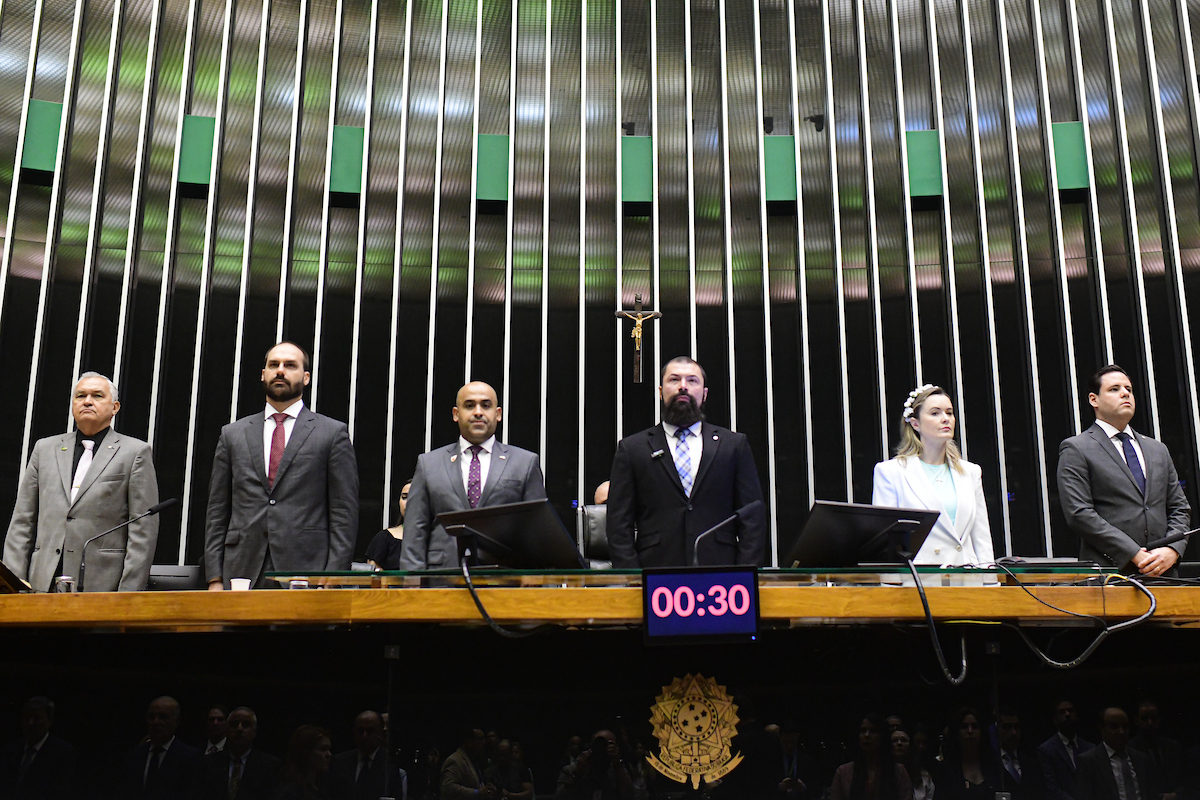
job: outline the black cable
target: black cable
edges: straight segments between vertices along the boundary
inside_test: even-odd
[[[554,627],[550,625],[540,625],[527,630],[515,631],[502,627],[493,620],[485,609],[474,587],[467,561],[470,556],[470,549],[464,546],[460,561],[460,568],[471,597],[481,616],[491,629],[503,637],[516,639],[525,638],[542,633]]]
[[[1004,626],[1014,629],[1029,648],[1041,661],[1049,666],[1060,669],[1071,669],[1079,666],[1091,656],[1105,639],[1113,633],[1138,625],[1152,617],[1157,608],[1157,599],[1141,582],[1130,577],[1118,574],[1113,577],[1132,584],[1150,600],[1150,606],[1148,610],[1136,618],[1110,626],[1102,617],[1074,612],[1058,608],[1033,594],[1020,579],[1003,565],[997,563],[996,566],[1008,574],[1010,578],[1028,594],[1040,603],[1061,613],[1094,620],[1102,627],[1101,631],[1080,655],[1069,661],[1058,661],[1050,657],[1033,642],[1022,627],[1008,622],[1001,622]]]
[[[916,584],[923,607],[932,644],[942,672],[944,676],[952,686],[959,686],[964,682],[967,674],[967,654],[965,642],[965,633],[960,634],[960,642],[962,665],[961,673],[957,677],[951,674],[948,667],[943,649],[938,636],[926,594],[921,580],[913,560],[909,558],[907,563]]]

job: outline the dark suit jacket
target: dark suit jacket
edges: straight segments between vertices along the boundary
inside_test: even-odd
[[[208,580],[221,577],[227,589],[232,577],[256,580],[261,573],[268,546],[275,569],[300,574],[329,570],[349,570],[358,534],[358,473],[354,449],[345,424],[315,413],[306,407],[301,410],[281,460],[274,485],[269,488],[264,450],[264,414],[262,410],[223,427],[214,458],[206,517],[204,566]]]
[[[332,759],[328,775],[327,787],[331,800],[376,800],[384,795],[387,767],[385,751],[381,746],[371,764],[369,770],[362,781],[356,781],[356,775],[360,751],[354,749],[337,754]],[[392,763],[391,767],[390,784],[387,788],[388,796],[404,800],[406,772]]]
[[[400,560],[400,569],[410,571],[433,569],[456,568],[458,560],[457,543],[436,521],[437,514],[470,509],[459,461],[459,445],[458,441],[419,456],[410,489],[405,515],[403,547]],[[505,445],[496,438],[478,508],[547,498],[538,455],[517,447]]]
[[[1044,796],[1045,788],[1045,782],[1040,762],[1036,754],[1031,750],[1020,749],[1017,753],[1017,757],[1021,772],[1019,780],[1011,775],[1005,768],[1003,764],[1002,755],[996,755],[996,771],[1002,790],[1011,793],[1014,800],[1039,800]]]
[[[50,733],[30,765],[23,778],[19,780],[20,766],[25,750],[24,740],[5,746],[0,752],[0,800],[64,800],[75,797],[73,784],[76,759],[75,747]]]
[[[617,568],[692,566],[698,536],[743,509],[736,522],[703,541],[696,560],[701,565],[761,565],[765,549],[766,527],[759,476],[745,435],[703,422],[701,432],[703,450],[690,498],[685,494],[672,458],[664,428],[659,425],[624,438],[618,445],[611,470],[607,528],[613,566]]]
[[[163,757],[157,773],[148,781],[142,782],[152,744],[147,740],[141,742],[128,751],[123,761],[120,797],[124,800],[185,800],[195,797],[200,775],[202,752],[176,738]]]
[[[1119,796],[1115,777],[1110,764],[1107,748],[1103,745],[1098,745],[1091,750],[1079,756],[1077,760],[1077,800],[1118,800]],[[1126,751],[1132,763],[1141,800],[1153,800],[1152,788],[1146,779],[1151,769],[1144,755],[1127,747]]]
[[[1061,503],[1068,525],[1081,539],[1080,558],[1124,569],[1146,543],[1171,533],[1187,531],[1190,526],[1190,510],[1169,451],[1160,441],[1133,432],[1143,453],[1146,496],[1138,490],[1129,467],[1097,423],[1080,434],[1064,440],[1060,447],[1057,480]],[[1170,545],[1182,556],[1187,540]]]
[[[1070,755],[1056,732],[1036,749],[1044,780],[1045,796],[1049,800],[1076,800],[1076,766],[1072,764]],[[1076,736],[1079,755],[1089,751],[1096,745]]]
[[[145,511],[158,502],[158,485],[149,444],[110,429],[100,444],[73,504],[70,499],[76,432],[40,439],[34,446],[21,482],[4,546],[4,562],[19,577],[26,579],[36,591],[50,591],[60,557],[65,575],[77,577],[85,542]],[[150,516],[107,535],[87,548],[85,591],[138,591],[146,587],[158,537],[158,516]]]
[[[270,800],[274,795],[281,760],[277,757],[252,748],[247,757],[239,783],[236,800]],[[203,756],[200,798],[204,800],[229,800],[230,755],[226,749]]]
[[[1131,738],[1128,746],[1146,756],[1151,769],[1149,782],[1157,795],[1178,791],[1183,779],[1184,749],[1177,740],[1162,736],[1157,737],[1153,742],[1142,736]]]

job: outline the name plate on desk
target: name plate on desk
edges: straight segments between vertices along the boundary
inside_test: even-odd
[[[753,641],[757,635],[759,622],[759,599],[756,569],[752,567],[675,568],[643,571],[643,599],[646,640],[650,643],[680,643],[710,641]]]

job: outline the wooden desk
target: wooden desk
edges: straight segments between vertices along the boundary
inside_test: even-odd
[[[353,625],[367,623],[416,623],[475,624],[482,621],[467,591],[459,588],[400,588],[254,591],[250,592],[170,592],[0,595],[0,625],[7,627],[48,627],[123,630],[214,630],[253,626]],[[784,586],[767,584],[760,589],[761,616],[764,626],[872,625],[922,621],[925,617],[915,588],[893,586]],[[532,621],[568,625],[607,626],[641,623],[641,588],[620,586],[480,588],[481,601],[498,622]],[[928,587],[927,594],[935,620],[1010,621],[1035,625],[1079,625],[1088,621],[1060,613],[1039,603],[1017,587]],[[1107,587],[1042,586],[1031,590],[1045,601],[1059,607],[1116,621],[1132,618],[1146,611],[1149,601],[1134,588],[1120,585]],[[1159,609],[1149,624],[1200,625],[1200,587],[1153,587]]]

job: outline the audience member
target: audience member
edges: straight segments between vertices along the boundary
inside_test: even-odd
[[[580,754],[574,763],[563,768],[557,780],[556,800],[634,800],[635,788],[627,770],[623,767],[615,734],[608,730],[600,730],[593,735],[591,747]]]
[[[897,764],[902,765],[908,774],[909,780],[912,787],[914,800],[932,800],[935,786],[930,771],[924,768],[916,751],[912,746],[912,736],[902,728],[898,728],[891,733],[891,743],[893,756]]]
[[[578,735],[572,735],[568,737],[564,750],[564,761],[562,766],[569,766],[575,763],[577,759],[582,752],[582,737]]]
[[[308,354],[292,342],[281,342],[268,350],[261,376],[266,399],[262,410],[223,427],[214,454],[206,518],[204,565],[210,591],[229,587],[230,578],[248,579],[259,589],[278,585],[264,576],[276,570],[296,574],[349,569],[358,534],[359,499],[357,462],[346,424],[315,413],[304,406],[302,394],[310,379]]]
[[[705,371],[695,360],[682,355],[667,362],[661,374],[662,423],[620,440],[611,467],[607,527],[612,565],[618,569],[704,565],[761,565],[766,541],[766,518],[757,468],[746,436],[703,421],[703,409],[708,393]]]
[[[823,787],[818,784],[818,767],[814,759],[802,749],[799,726],[795,720],[786,719],[779,725],[779,737],[780,753],[777,761],[778,771],[775,780],[778,796],[790,800],[798,800],[802,798],[819,798],[823,793]]]
[[[461,731],[459,748],[448,756],[441,769],[440,797],[446,800],[477,798],[484,800],[495,800],[499,795],[494,785],[485,781],[483,774],[486,751],[486,742],[484,732],[479,728],[466,727]]]
[[[290,738],[282,771],[278,800],[329,800],[326,785],[332,755],[330,735],[325,729],[307,723],[296,729]]]
[[[408,498],[411,487],[411,478],[402,484],[398,503],[401,522],[377,532],[368,545],[366,553],[367,562],[375,569],[384,570],[398,570],[403,543],[404,529],[403,521],[406,510]]]
[[[213,705],[208,710],[205,723],[206,733],[206,743],[204,752],[205,756],[220,751],[224,748],[226,741],[226,735],[228,711],[223,705]]]
[[[1042,773],[1035,754],[1022,746],[1020,717],[1014,709],[1001,708],[997,725],[997,740],[1000,762],[1001,791],[1010,793],[1014,800],[1039,800],[1044,792]]]
[[[499,798],[515,798],[515,800],[532,800],[533,794],[532,778],[528,769],[514,758],[512,745],[508,739],[500,739],[496,744],[495,759],[485,770],[484,775],[485,781],[496,787]]]
[[[77,753],[72,745],[51,733],[55,712],[55,703],[45,696],[34,696],[25,701],[21,713],[21,739],[0,750],[0,800],[65,800],[75,797],[74,777]]]
[[[353,734],[354,748],[334,756],[329,771],[329,794],[333,800],[377,800],[382,796],[394,797],[403,800],[407,795],[407,773],[396,765],[389,762],[386,746],[386,731],[381,714],[368,710],[360,713],[355,720]]]
[[[895,763],[890,745],[883,743],[886,721],[876,713],[868,713],[861,721],[858,735],[859,755],[854,761],[841,765],[835,773],[830,790],[831,800],[912,800],[913,794],[907,771],[903,766]]]
[[[1147,778],[1152,770],[1144,755],[1127,747],[1129,736],[1129,720],[1125,710],[1115,707],[1104,709],[1101,719],[1102,744],[1078,756],[1076,780],[1077,796],[1083,800],[1150,800],[1156,797]]]
[[[128,752],[123,762],[121,784],[121,800],[173,800],[190,795],[195,785],[202,755],[200,750],[175,737],[181,714],[179,703],[172,697],[164,696],[156,699],[149,706],[146,717],[147,737]]]
[[[1070,700],[1062,699],[1054,706],[1053,721],[1056,732],[1037,747],[1037,756],[1042,769],[1045,793],[1048,800],[1075,800],[1077,796],[1075,782],[1078,756],[1093,748],[1094,744],[1077,735],[1078,718],[1074,705]]]
[[[494,435],[502,414],[494,388],[485,383],[474,380],[460,388],[451,414],[461,433],[457,442],[419,456],[411,487],[400,568],[409,571],[457,567],[457,544],[436,520],[440,513],[547,498],[538,455],[500,442]]]
[[[72,393],[71,411],[77,431],[44,438],[35,443],[21,480],[3,550],[3,563],[36,591],[49,592],[58,576],[80,577],[81,561],[88,567],[80,591],[139,591],[146,587],[158,537],[158,515],[146,517],[113,531],[83,551],[88,540],[140,515],[158,503],[158,486],[150,444],[114,430],[110,424],[120,408],[117,388],[108,378],[90,371],[78,379]]]
[[[205,800],[272,800],[281,764],[279,758],[253,747],[257,734],[257,716],[251,708],[237,707],[229,715],[227,721],[227,736],[224,749],[204,756],[201,795]]]
[[[1174,739],[1161,735],[1161,714],[1157,701],[1146,699],[1139,704],[1136,722],[1137,735],[1129,740],[1128,747],[1147,756],[1151,771],[1148,780],[1156,795],[1161,795],[1164,800],[1174,800],[1181,786],[1184,754],[1182,745]]]
[[[998,763],[983,739],[983,725],[979,714],[970,708],[962,708],[955,713],[946,729],[942,747],[943,763],[935,779],[938,800],[949,798],[956,800],[991,800],[1000,787]]]

